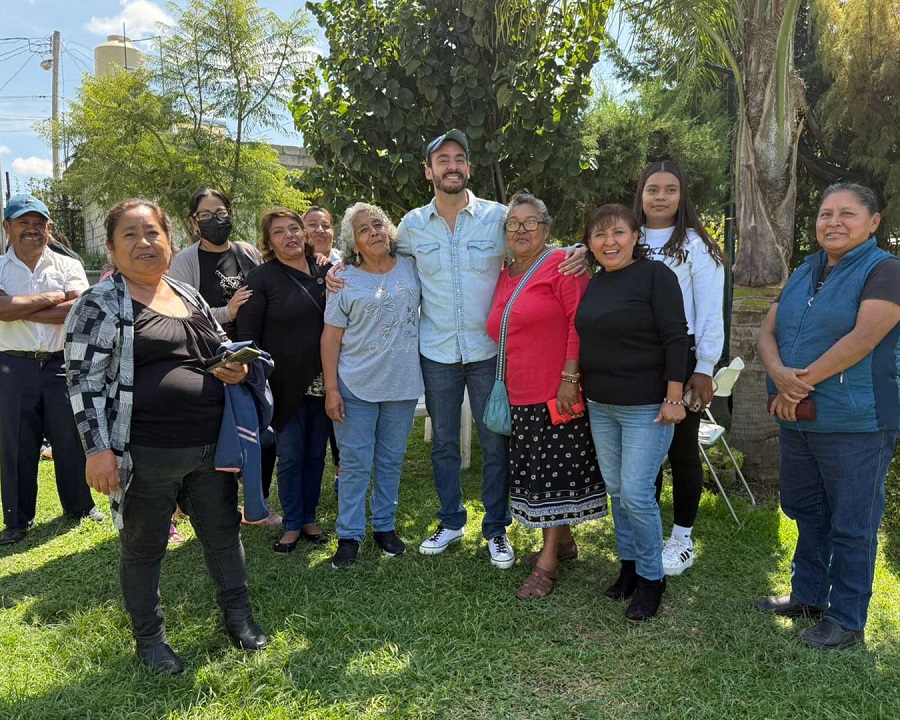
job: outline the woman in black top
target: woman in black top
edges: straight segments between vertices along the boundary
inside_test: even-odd
[[[622,562],[619,578],[605,593],[614,600],[634,595],[625,612],[629,622],[647,621],[656,615],[666,584],[661,560],[662,536],[660,512],[655,500],[655,476],[671,443],[674,425],[685,418],[682,393],[689,344],[681,292],[676,275],[664,263],[647,259],[647,247],[639,243],[640,229],[630,210],[620,205],[604,205],[593,212],[584,236],[600,266],[579,305],[575,322],[581,340],[580,357],[592,433],[613,512],[618,553]]]
[[[171,224],[165,212],[154,203],[138,199],[120,202],[106,218],[107,248],[117,271],[84,293],[67,320],[67,376],[73,406],[87,455],[86,478],[93,489],[109,495],[122,546],[120,573],[126,609],[130,615],[139,658],[160,674],[182,673],[183,665],[167,643],[159,597],[160,564],[166,548],[169,521],[177,502],[189,515],[202,545],[232,643],[246,650],[264,649],[268,640],[251,617],[234,475],[216,470],[213,460],[225,403],[225,385],[242,382],[247,374],[246,366],[231,364],[207,373],[205,365],[227,338],[208,305],[195,290],[164,275],[171,260]]]
[[[325,543],[329,538],[315,523],[331,423],[325,412],[320,348],[325,302],[324,277],[331,265],[317,266],[311,244],[306,237],[300,216],[287,208],[276,208],[265,214],[261,222],[264,263],[250,272],[247,282],[252,294],[238,316],[238,339],[253,341],[272,356],[276,366],[269,380],[275,403],[272,426],[276,432],[278,489],[284,515],[284,534],[273,549],[280,553],[291,553],[301,539],[313,543]]]

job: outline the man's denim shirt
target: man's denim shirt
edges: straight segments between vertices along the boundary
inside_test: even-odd
[[[497,203],[480,199],[467,190],[469,202],[458,214],[454,232],[438,213],[433,199],[430,204],[409,212],[403,219],[398,229],[398,252],[415,258],[422,288],[420,331],[420,352],[433,361],[449,364],[458,362],[469,363],[488,359],[497,355],[497,345],[486,333],[486,323],[500,271],[507,254],[505,235],[502,225],[507,208]]]

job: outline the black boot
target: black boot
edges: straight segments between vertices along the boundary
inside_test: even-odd
[[[139,659],[152,670],[163,675],[177,675],[183,673],[185,668],[181,660],[164,640],[159,642],[146,644],[138,642],[136,646],[136,652]]]
[[[626,618],[629,622],[636,623],[650,620],[655,617],[659,609],[662,596],[666,588],[666,577],[659,580],[648,580],[639,575],[636,575],[637,586],[633,596],[625,612]]]
[[[626,599],[632,595],[637,585],[637,577],[634,560],[623,560],[618,578],[613,585],[606,589],[604,594],[608,597],[615,600],[622,600]]]
[[[251,651],[258,651],[266,648],[268,644],[268,639],[264,632],[256,623],[249,608],[239,610],[224,610],[224,624],[231,642],[236,648]]]

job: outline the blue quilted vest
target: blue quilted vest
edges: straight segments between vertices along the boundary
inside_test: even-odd
[[[827,256],[822,250],[806,258],[804,263],[791,275],[784,288],[777,308],[775,332],[782,360],[787,367],[805,368],[855,328],[862,290],[871,269],[893,256],[878,247],[873,236],[840,259],[817,294],[815,286],[827,261]],[[897,430],[900,425],[900,385],[898,381],[898,367],[900,326],[896,326],[869,355],[844,371],[816,384],[816,390],[809,395],[817,405],[817,420],[810,422],[777,421],[782,425],[793,429],[814,432],[868,432]],[[766,378],[770,395],[777,391],[771,378]]]

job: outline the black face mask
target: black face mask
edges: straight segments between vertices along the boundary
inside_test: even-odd
[[[214,217],[208,220],[198,221],[200,236],[215,246],[220,246],[226,243],[232,231],[232,221],[230,218],[220,219]]]

